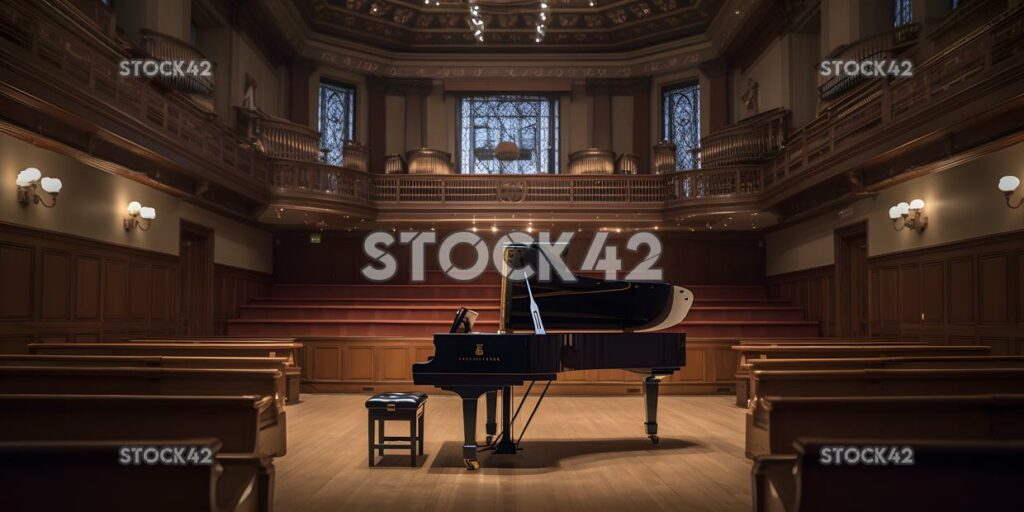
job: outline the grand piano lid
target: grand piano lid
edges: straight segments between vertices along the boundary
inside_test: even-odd
[[[529,281],[533,297],[537,304],[546,329],[556,331],[618,331],[647,332],[665,329],[677,325],[686,317],[694,300],[694,294],[688,289],[659,281],[606,280],[573,274],[575,281],[562,280],[557,272],[551,272],[551,279],[542,282],[535,271]],[[533,330],[528,291],[523,280],[507,277],[511,273],[502,271],[500,331]],[[546,254],[535,245],[519,245],[508,245],[505,249],[505,264],[517,270],[528,264],[538,269],[539,258],[544,258],[553,266]]]

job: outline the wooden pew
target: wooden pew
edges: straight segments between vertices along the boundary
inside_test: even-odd
[[[851,512],[891,510],[966,511],[980,510],[1005,512],[1022,510],[1018,489],[1024,478],[1024,466],[1019,462],[1024,455],[1024,443],[1017,441],[955,441],[819,438],[798,441],[795,455],[772,456],[758,460],[752,470],[755,511],[803,512],[808,511]],[[913,450],[914,465],[824,465],[821,460],[821,449],[829,447],[850,445],[910,446]]]
[[[758,407],[760,402],[777,397],[806,396],[890,396],[971,395],[1001,393],[1011,394],[1024,393],[1024,368],[916,368],[912,369],[862,369],[840,370],[774,371],[755,371],[752,375],[752,407]]]
[[[747,393],[748,399],[752,371],[762,371],[814,370],[886,368],[896,369],[929,368],[1007,368],[1024,366],[1024,356],[987,355],[944,356],[917,355],[913,356],[887,357],[819,358],[781,359],[749,359],[746,364],[747,372]]]
[[[301,371],[297,364],[302,344],[291,342],[244,343],[240,342],[208,343],[195,341],[178,343],[149,342],[89,343],[33,343],[28,345],[30,354],[101,355],[210,357],[285,357],[286,366],[283,397],[290,403],[298,402]]]
[[[1024,395],[980,395],[922,396],[785,397],[769,397],[747,414],[746,437],[746,456],[752,458],[773,455],[793,454],[793,444],[799,437],[884,438],[1024,440]]]
[[[9,366],[0,368],[0,390],[8,394],[144,395],[179,396],[240,396],[247,395],[272,397],[274,406],[269,407],[262,418],[261,452],[281,456],[286,453],[286,423],[280,390],[283,386],[283,375],[278,370],[246,369],[83,367],[48,367]]]
[[[293,343],[297,342],[296,338],[254,338],[223,336],[209,336],[207,337],[195,337],[183,338],[179,337],[167,338],[133,338],[128,342],[147,343]],[[301,349],[302,345],[298,344],[299,348],[294,353],[285,371],[287,392],[285,400],[289,403],[297,403],[300,399],[301,377],[302,373],[300,363],[302,359]]]
[[[206,357],[184,356],[163,356],[81,355],[49,354],[0,354],[0,366],[109,366],[181,368],[233,368],[272,369],[284,372],[288,360],[283,357]]]
[[[865,342],[858,344],[829,343],[812,345],[807,343],[781,344],[767,344],[755,343],[743,345],[741,341],[741,345],[731,347],[738,353],[738,368],[736,372],[737,390],[736,405],[746,406],[750,398],[749,379],[750,381],[749,362],[754,360],[783,358],[787,359],[838,358],[867,358],[913,356],[917,355],[928,356],[955,355],[983,355],[990,351],[990,347],[977,345],[930,345],[903,342],[894,344],[885,343]]]
[[[278,445],[273,401],[272,397],[251,395],[229,396],[90,395],[73,394],[0,394],[0,406],[4,419],[0,424],[0,439],[24,441],[96,441],[138,438],[179,439],[214,437],[221,441],[221,453],[265,457],[284,455]]]
[[[219,440],[207,439],[138,440],[35,442],[0,441],[0,481],[4,482],[3,509],[15,511],[38,510],[42,511],[101,510],[109,512],[131,512],[142,510],[153,512],[206,511],[236,512],[261,510],[260,497],[251,491],[257,477],[237,457],[221,458],[217,453],[220,448]],[[208,449],[216,456],[211,465],[124,465],[119,462],[121,447],[141,445]]]

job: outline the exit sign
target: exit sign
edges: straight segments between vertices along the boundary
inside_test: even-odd
[[[322,234],[320,233],[310,233],[309,237],[311,245],[312,244],[320,244],[322,240]]]

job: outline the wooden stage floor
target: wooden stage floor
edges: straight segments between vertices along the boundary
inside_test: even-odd
[[[364,394],[303,394],[303,402],[287,408],[288,455],[275,460],[277,472],[275,505],[278,512],[307,511],[562,511],[750,511],[750,464],[743,452],[744,409],[735,407],[731,396],[663,396],[660,400],[659,420],[661,443],[653,446],[643,433],[643,396],[615,397],[547,397],[533,421],[517,456],[481,455],[482,470],[466,472],[461,461],[461,405],[455,396],[432,395],[427,403],[425,456],[419,458],[417,469],[408,467],[408,457],[395,450],[373,468],[367,466],[367,424]],[[405,435],[408,426],[397,422],[389,426],[388,435]],[[483,432],[482,399],[479,431]]]

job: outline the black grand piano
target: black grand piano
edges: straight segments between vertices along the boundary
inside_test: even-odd
[[[560,372],[590,369],[624,369],[643,374],[646,405],[646,432],[654,444],[658,442],[656,417],[659,381],[685,365],[685,333],[651,333],[677,324],[686,316],[693,301],[690,290],[662,282],[605,280],[553,272],[548,280],[538,279],[539,264],[552,262],[537,245],[509,245],[504,250],[505,271],[502,275],[499,333],[470,333],[475,313],[461,308],[450,333],[434,335],[435,355],[430,361],[413,365],[414,384],[429,385],[455,392],[462,398],[465,436],[463,449],[464,461],[468,469],[479,469],[478,450],[492,450],[498,454],[516,454],[521,436],[514,440],[513,423],[536,382],[546,382],[535,405],[540,404],[550,384]],[[487,414],[485,446],[477,446],[476,428],[478,399],[486,394]],[[529,382],[529,386],[513,415],[512,387]],[[502,393],[502,431],[496,432],[497,391]],[[535,269],[529,279],[521,279],[526,269]]]

